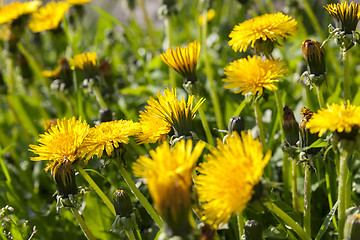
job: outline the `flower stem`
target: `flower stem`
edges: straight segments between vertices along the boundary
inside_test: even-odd
[[[273,203],[269,202],[264,202],[264,205],[271,211],[286,223],[302,240],[311,240],[311,237],[303,230],[299,224],[295,221],[280,208]]]
[[[127,171],[123,166],[121,163],[117,163],[117,165],[119,169],[122,176],[129,187],[133,193],[138,199],[143,206],[149,214],[160,228],[163,226],[163,223],[161,219],[157,213],[148,201],[135,185],[131,177]]]
[[[338,239],[343,239],[344,237],[344,228],[346,217],[345,213],[346,209],[346,182],[348,169],[347,168],[347,163],[348,153],[346,150],[342,149],[340,156],[339,176],[338,191],[338,203],[339,201],[338,210]]]
[[[205,133],[207,140],[207,141],[210,145],[214,145],[214,143],[213,136],[212,136],[210,128],[207,120],[203,109],[201,105],[198,110],[200,117]],[[197,100],[196,99],[195,105],[197,104]]]
[[[104,193],[93,180],[83,168],[79,165],[76,168],[79,172],[85,179],[95,191],[98,195],[103,201],[109,209],[114,216],[116,216],[116,213],[114,207],[112,203],[109,199]]]
[[[325,106],[323,96],[321,89],[321,86],[316,85],[317,97],[318,97],[319,107],[321,108],[325,108]]]
[[[96,98],[97,101],[102,109],[106,109],[107,107],[107,105],[104,100],[101,94],[99,87],[96,85],[94,85],[93,88],[94,94]]]
[[[218,129],[224,129],[223,117],[217,92],[218,89],[215,83],[213,74],[210,61],[212,57],[209,57],[208,52],[206,41],[207,37],[207,23],[203,23],[205,24],[202,24],[202,46],[205,64],[205,73],[210,84],[210,95],[214,108],[215,115]],[[206,21],[207,9],[203,9],[203,17],[204,21]]]
[[[171,17],[169,16],[168,15],[165,19],[164,23],[165,27],[165,31],[166,37],[168,41],[168,47],[170,48],[172,45],[172,40],[171,23]],[[176,88],[176,82],[175,73],[173,69],[169,68],[169,70],[170,84],[171,88]]]
[[[297,174],[296,163],[296,159],[292,159],[291,161],[292,165],[292,205],[294,209],[297,213],[298,209],[298,208],[297,197],[298,199],[297,192]]]
[[[239,234],[239,239],[241,240],[244,233],[244,222],[243,213],[242,211],[238,213],[237,216],[237,222]]]
[[[125,232],[129,240],[136,240],[135,236],[134,235],[132,230],[129,231],[125,230]]]
[[[350,100],[351,96],[350,83],[350,67],[349,69],[350,62],[349,53],[342,50],[343,52],[343,58],[344,76],[344,101],[346,105],[347,100]]]
[[[290,176],[289,174],[290,162],[288,159],[288,153],[284,151],[283,156],[283,160],[282,173],[283,179],[284,193],[285,199],[291,198],[290,197]],[[275,90],[274,93],[276,102],[278,118],[279,118],[279,126],[281,134],[281,143],[285,142],[285,136],[283,128],[283,116],[284,112],[283,109],[283,105],[281,97],[279,90]]]
[[[334,206],[332,198],[332,190],[330,178],[330,173],[331,169],[330,168],[329,163],[326,163],[325,179],[327,191],[329,206],[330,211],[333,207]],[[333,224],[336,231],[337,229],[337,223],[335,218],[332,218]]]
[[[74,216],[76,220],[80,226],[83,232],[87,239],[91,240],[95,240],[95,238],[92,234],[89,228],[88,228],[80,214],[78,213],[77,209],[70,207],[70,209]]]
[[[303,214],[304,218],[304,222],[303,224],[304,230],[307,234],[311,236],[311,168],[310,164],[306,163],[305,162],[305,167],[304,186],[304,210]]]
[[[265,153],[267,152],[267,148],[264,129],[262,122],[262,115],[258,101],[258,99],[257,98],[254,102],[254,107],[256,122],[259,129],[259,137],[263,148],[263,152]],[[271,163],[269,162],[266,166],[264,171],[266,175],[269,179],[271,179],[272,173],[271,167]]]

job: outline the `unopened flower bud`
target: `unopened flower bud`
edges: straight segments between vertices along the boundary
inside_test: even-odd
[[[129,196],[128,195],[125,191],[121,190],[118,190],[114,192],[113,197],[114,200],[113,203],[116,213],[116,215],[118,215],[122,217],[129,217],[130,215],[133,211],[132,203]]]
[[[99,120],[100,123],[105,122],[113,121],[112,120],[112,111],[110,109],[106,108],[104,109],[100,109],[99,112],[98,116]]]
[[[294,116],[294,114],[292,110],[287,106],[285,106],[283,110],[284,110],[283,121],[283,127],[286,143],[290,145],[291,146],[295,146],[296,144],[299,140],[299,126]]]
[[[262,228],[260,224],[255,220],[248,220],[245,224],[244,228],[245,238],[247,240],[261,240],[262,238]]]
[[[78,192],[78,190],[75,177],[75,171],[73,165],[70,160],[65,157],[64,158],[64,159],[58,163],[51,169],[51,173],[53,177],[55,184],[57,188],[58,194],[60,196],[64,199],[68,198],[72,198],[70,196],[75,196]]]
[[[344,231],[344,239],[347,240],[352,240],[359,239],[360,233],[360,214],[358,211],[353,214],[348,216],[345,224]]]
[[[230,134],[234,131],[236,131],[239,135],[240,133],[240,132],[245,130],[245,123],[243,118],[239,116],[235,117],[231,117],[229,121],[228,128],[228,132],[229,130]]]
[[[301,121],[299,125],[300,135],[300,148],[304,148],[308,147],[318,139],[318,138],[317,134],[311,134],[309,130],[308,128],[307,130],[307,124],[312,117],[313,116],[313,112],[309,109],[304,107],[303,109],[302,107],[301,114],[303,115],[303,119]],[[312,148],[305,151],[305,152],[309,154],[314,154],[318,152],[321,148]]]
[[[308,65],[309,72],[310,74],[314,74],[315,76],[319,76],[325,73],[326,69],[325,64],[325,51],[321,44],[314,39],[315,40],[310,40],[308,39],[302,43],[302,49],[304,58],[306,61]]]

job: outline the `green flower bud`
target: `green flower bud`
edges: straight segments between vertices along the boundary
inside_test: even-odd
[[[283,126],[285,138],[286,143],[291,146],[296,146],[296,144],[299,140],[299,126],[294,116],[294,114],[292,110],[287,106],[285,106],[283,110],[284,111],[283,120]]]
[[[245,130],[245,123],[243,118],[239,116],[235,117],[231,117],[229,121],[228,128],[228,132],[229,130],[230,134],[234,131],[236,131],[239,135],[240,133],[240,132]]]
[[[75,177],[75,171],[73,165],[70,160],[65,157],[64,158],[64,159],[55,165],[54,166],[51,171],[55,184],[57,188],[58,194],[62,199],[68,199],[66,198],[72,199],[78,192],[78,190]]]
[[[360,215],[358,211],[357,211],[353,214],[348,216],[345,224],[344,231],[344,239],[347,240],[352,240],[359,239],[360,233]]]
[[[314,39],[315,40],[307,40],[302,43],[302,48],[304,59],[306,60],[310,74],[314,74],[315,76],[319,76],[324,74],[326,70],[325,63],[325,51],[321,44]]]
[[[116,213],[116,215],[118,215],[121,217],[129,217],[133,210],[132,202],[131,202],[130,198],[126,192],[122,190],[118,190],[114,192],[113,197],[114,200],[113,203]]]
[[[262,238],[262,228],[260,224],[255,220],[248,220],[245,224],[244,229],[245,235],[245,239],[248,240],[261,240]]]

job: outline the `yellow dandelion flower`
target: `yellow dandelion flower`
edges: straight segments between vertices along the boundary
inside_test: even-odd
[[[166,89],[163,96],[160,92],[157,95],[158,101],[151,97],[148,101],[148,106],[145,107],[145,111],[140,111],[139,119],[141,127],[141,133],[137,137],[137,141],[141,143],[153,143],[157,141],[163,140],[167,133],[169,133],[172,127],[175,132],[175,136],[188,136],[192,129],[192,120],[194,117],[197,110],[206,99],[201,98],[193,108],[194,95],[189,95],[187,103],[183,97],[180,102],[176,96],[176,89],[171,89],[173,90]]]
[[[207,11],[206,18],[206,22],[208,22],[212,20],[214,18],[215,14],[215,10],[214,9],[210,9]],[[199,20],[198,20],[200,25],[204,24],[204,18],[202,14],[199,18]]]
[[[161,54],[160,57],[163,62],[183,76],[188,81],[192,82],[196,81],[196,71],[195,73],[197,63],[200,53],[201,46],[198,41],[194,41],[184,48],[185,47],[179,46],[175,48],[177,49],[171,48]]]
[[[0,5],[0,25],[6,23],[11,23],[15,20],[25,15],[30,14],[36,11],[38,7],[41,3],[41,1],[31,1],[23,3],[19,2],[14,2],[5,6],[1,7]]]
[[[223,86],[227,89],[240,88],[234,92],[239,94],[240,92],[244,95],[250,91],[254,96],[258,91],[261,96],[264,88],[274,92],[277,88],[273,83],[278,81],[277,79],[281,78],[286,71],[286,70],[281,68],[286,65],[279,60],[275,60],[269,59],[263,61],[260,57],[254,56],[252,57],[248,56],[247,58],[243,58],[230,63],[230,65],[225,68],[224,67],[226,78],[221,81],[225,82],[230,84]]]
[[[35,33],[47,30],[55,29],[58,28],[59,24],[62,20],[65,14],[71,5],[65,2],[55,2],[53,1],[40,8],[39,9],[38,11],[33,13],[31,19],[29,23],[29,28]]]
[[[97,54],[94,52],[87,52],[85,53],[79,54],[74,56],[74,58],[71,58],[70,61],[71,65],[74,67],[80,68],[81,70],[85,70],[88,68],[92,68],[96,66],[97,66]]]
[[[129,144],[129,137],[139,134],[140,130],[140,126],[139,123],[136,123],[131,120],[115,120],[117,121],[104,122],[97,126],[90,128],[89,132],[80,147],[79,150],[80,155],[83,156],[87,155],[85,163],[95,154],[99,159],[103,154],[104,150],[109,157],[115,149],[120,147],[120,144]]]
[[[136,177],[146,178],[149,191],[157,210],[162,218],[169,224],[177,221],[175,219],[182,221],[188,217],[188,212],[191,208],[191,187],[192,183],[191,174],[197,160],[200,156],[205,146],[205,142],[198,142],[194,148],[191,140],[186,141],[182,140],[175,144],[173,148],[170,147],[169,143],[165,142],[154,150],[149,151],[151,158],[142,156],[133,165],[133,172]]]
[[[331,132],[335,131],[339,133],[345,132],[346,133],[351,133],[353,129],[358,130],[360,126],[360,106],[355,106],[350,104],[348,99],[346,107],[343,102],[339,105],[334,103],[330,105],[328,104],[326,109],[322,109],[317,112],[313,114],[312,118],[309,121],[306,126],[310,131],[312,133],[319,133],[320,138],[324,132],[328,131],[332,131]]]
[[[50,78],[55,78],[59,77],[60,73],[60,67],[58,66],[53,70],[43,70],[42,72],[43,76]]]
[[[92,2],[92,0],[67,0],[68,3],[72,5],[81,5]]]
[[[73,69],[78,68],[82,70],[88,79],[89,78],[94,77],[97,73],[98,72],[97,63],[97,56],[96,52],[88,52],[80,54],[79,54],[70,59],[70,65],[71,63]]]
[[[30,150],[39,156],[29,158],[33,161],[50,161],[46,170],[50,169],[54,162],[62,161],[65,157],[72,162],[76,161],[79,156],[78,150],[89,130],[89,126],[86,121],[82,122],[81,117],[77,120],[73,117],[69,119],[65,118],[58,120],[56,125],[52,126],[48,131],[43,134],[40,134],[39,145],[30,145]]]
[[[248,201],[250,200],[253,192],[253,188],[259,181],[263,173],[263,170],[272,155],[269,150],[264,156],[262,146],[258,139],[254,139],[249,131],[247,134],[241,131],[241,138],[237,132],[233,132],[232,136],[227,138],[225,144],[218,138],[217,148],[211,148],[211,154],[205,155],[206,162],[202,163],[196,170],[200,172],[195,181],[195,186],[199,195],[199,201],[203,203],[202,206],[204,216],[203,219],[217,226],[222,223],[227,223],[230,217],[244,210]]]
[[[286,39],[293,35],[297,33],[297,21],[286,15],[282,13],[276,13],[274,14],[267,14],[260,16],[254,18],[246,21],[235,26],[229,36],[231,39],[228,44],[233,47],[231,48],[235,51],[245,52],[249,44],[253,49],[256,41],[260,40],[264,41],[269,40],[273,42],[277,41],[277,36],[281,37]]]
[[[347,1],[344,2],[335,4],[335,3],[324,6],[325,10],[334,18],[335,18],[340,25],[341,25],[341,29],[346,33],[349,34],[356,30],[356,27],[360,18],[360,5],[356,3],[351,2],[349,5]]]

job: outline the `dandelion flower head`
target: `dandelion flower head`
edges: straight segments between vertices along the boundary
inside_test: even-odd
[[[35,33],[47,30],[57,29],[64,16],[67,11],[71,5],[66,2],[57,2],[51,1],[53,2],[50,2],[46,5],[38,9],[38,11],[33,13],[31,19],[29,23],[29,28]]]
[[[309,121],[306,126],[310,131],[312,133],[319,133],[320,138],[324,132],[329,131],[333,131],[350,133],[354,127],[359,129],[360,125],[360,107],[358,106],[351,105],[349,100],[345,106],[343,102],[339,105],[334,103],[330,105],[328,104],[326,109],[322,109],[317,112],[313,114],[312,118]]]
[[[136,177],[146,178],[150,194],[160,215],[165,219],[169,219],[169,215],[179,213],[190,206],[191,196],[190,197],[192,183],[191,176],[193,169],[205,146],[205,142],[198,142],[193,149],[192,140],[182,140],[178,142],[171,148],[168,142],[165,142],[154,150],[150,150],[150,157],[141,156],[133,166],[133,172]]]
[[[92,0],[67,0],[68,3],[72,5],[81,5],[92,2]]]
[[[229,36],[231,39],[228,44],[236,51],[245,52],[249,44],[253,49],[256,41],[260,40],[264,41],[269,40],[273,42],[277,42],[277,36],[281,37],[286,39],[293,35],[297,33],[297,21],[289,16],[282,13],[277,13],[273,14],[267,14],[260,16],[254,18],[246,21],[235,26]]]
[[[78,54],[74,56],[75,57],[70,59],[70,64],[74,67],[80,68],[81,70],[85,70],[91,68],[95,68],[93,67],[97,66],[97,54],[94,52],[85,52],[87,53]]]
[[[262,146],[258,139],[254,139],[249,131],[248,133],[241,132],[241,138],[237,132],[233,132],[232,136],[227,138],[225,143],[218,139],[217,144],[217,148],[211,148],[211,154],[205,155],[206,162],[204,162],[196,169],[200,173],[195,180],[197,191],[199,195],[199,201],[203,203],[201,206],[203,210],[203,220],[207,221],[216,227],[223,223],[227,223],[231,216],[236,214],[245,209],[247,202],[251,199],[253,192],[253,188],[258,182],[263,173],[263,170],[271,156],[270,150],[264,155]]]
[[[141,133],[137,138],[140,143],[153,143],[160,140],[163,140],[165,136],[169,133],[172,126],[175,132],[175,135],[179,136],[188,134],[192,126],[191,122],[197,110],[205,100],[203,98],[199,100],[197,104],[193,107],[194,95],[189,95],[187,103],[183,97],[180,102],[177,98],[176,88],[171,90],[166,89],[163,96],[160,92],[157,95],[157,100],[151,97],[148,101],[148,106],[145,107],[145,111],[140,111],[139,119],[142,129]]]
[[[208,22],[212,20],[214,18],[215,14],[215,10],[214,9],[210,9],[207,11],[206,18],[206,22]],[[200,25],[204,24],[204,16],[202,15],[200,16],[199,17],[199,23]]]
[[[341,28],[345,33],[349,34],[356,30],[356,27],[360,18],[360,5],[356,3],[351,2],[349,5],[347,1],[346,1],[342,3],[334,3],[324,6],[325,10],[334,18],[336,19],[339,24],[340,22]]]
[[[255,56],[251,57],[249,56],[246,58],[242,58],[230,63],[228,67],[224,67],[226,78],[221,81],[229,84],[224,86],[224,88],[229,89],[238,88],[234,93],[240,93],[240,92],[244,95],[250,91],[254,96],[258,91],[260,96],[263,92],[263,88],[273,91],[278,88],[273,84],[286,73],[286,70],[282,68],[285,64],[279,60],[268,59],[263,61],[260,57]]]
[[[82,157],[86,155],[85,164],[94,154],[100,159],[105,149],[106,154],[110,157],[115,148],[119,148],[120,144],[128,144],[130,139],[128,137],[136,135],[140,133],[140,127],[139,123],[134,122],[131,120],[115,120],[117,121],[104,122],[97,126],[90,128],[89,132],[81,145],[79,151]]]
[[[2,7],[0,5],[0,25],[6,23],[10,23],[24,15],[30,14],[36,11],[38,7],[41,3],[41,1],[32,1],[23,3],[15,1],[7,5]]]
[[[87,134],[89,130],[89,126],[85,121],[81,122],[81,117],[77,120],[73,117],[69,119],[66,117],[60,120],[57,120],[57,125],[51,126],[49,130],[43,134],[40,134],[39,145],[31,145],[29,150],[33,152],[39,156],[29,158],[33,161],[49,161],[47,168],[47,170],[51,168],[51,165],[57,162],[61,161],[65,158],[72,162],[76,161],[80,157],[78,150]]]
[[[197,63],[200,53],[200,49],[201,47],[199,41],[193,41],[189,45],[185,47],[179,46],[176,49],[172,48],[169,49],[165,52],[160,55],[161,60],[171,68],[176,71],[184,77],[189,79],[196,78],[195,72]]]

